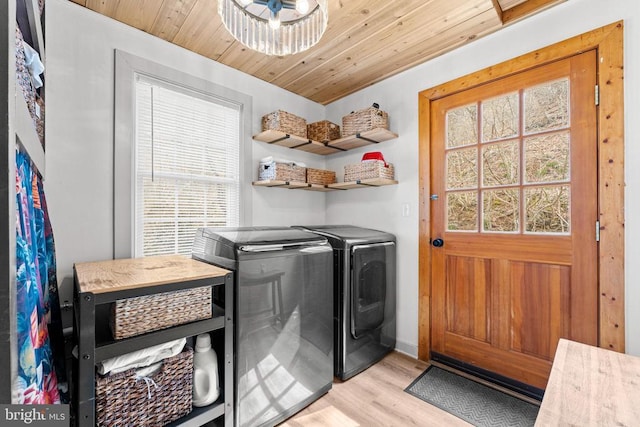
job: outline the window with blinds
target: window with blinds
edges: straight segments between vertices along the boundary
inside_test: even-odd
[[[136,76],[135,128],[135,152],[134,219],[135,257],[168,254],[190,254],[196,228],[206,226],[238,226],[240,215],[240,145],[241,107],[230,102],[143,76]]]

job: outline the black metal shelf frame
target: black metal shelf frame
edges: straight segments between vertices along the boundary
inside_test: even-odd
[[[224,427],[234,426],[233,343],[233,272],[219,278],[187,281],[136,289],[132,289],[96,294],[89,292],[80,292],[74,279],[74,338],[78,348],[77,356],[74,362],[74,402],[76,419],[78,427],[95,426],[95,364],[105,359],[183,337],[192,337],[202,333],[224,330],[223,357],[224,365],[220,371],[224,372],[221,397],[215,403],[203,408],[196,408],[184,417],[170,424],[172,426],[200,426],[224,415]],[[109,305],[119,299],[190,288],[199,286],[224,287],[224,307],[214,304],[212,308],[212,318],[180,325],[117,341],[105,337],[107,319],[103,317],[98,320],[96,309],[100,312],[100,306]]]

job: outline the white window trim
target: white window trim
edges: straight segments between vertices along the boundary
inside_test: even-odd
[[[135,147],[135,75],[141,74],[215,97],[240,106],[241,116],[240,145],[240,225],[251,225],[252,201],[250,187],[251,177],[251,139],[252,97],[220,85],[119,50],[115,50],[114,170],[114,259],[133,257],[135,245],[134,225]]]

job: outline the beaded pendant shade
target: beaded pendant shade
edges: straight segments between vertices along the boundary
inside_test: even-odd
[[[308,49],[318,43],[327,27],[328,17],[328,11],[327,0],[218,0],[218,11],[223,23],[232,36],[244,45],[259,52],[269,55],[282,56],[298,53]]]

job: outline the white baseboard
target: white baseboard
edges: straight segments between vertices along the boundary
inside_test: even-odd
[[[404,342],[396,340],[396,343],[395,350],[417,359],[418,353],[418,349],[417,345],[411,344]]]

